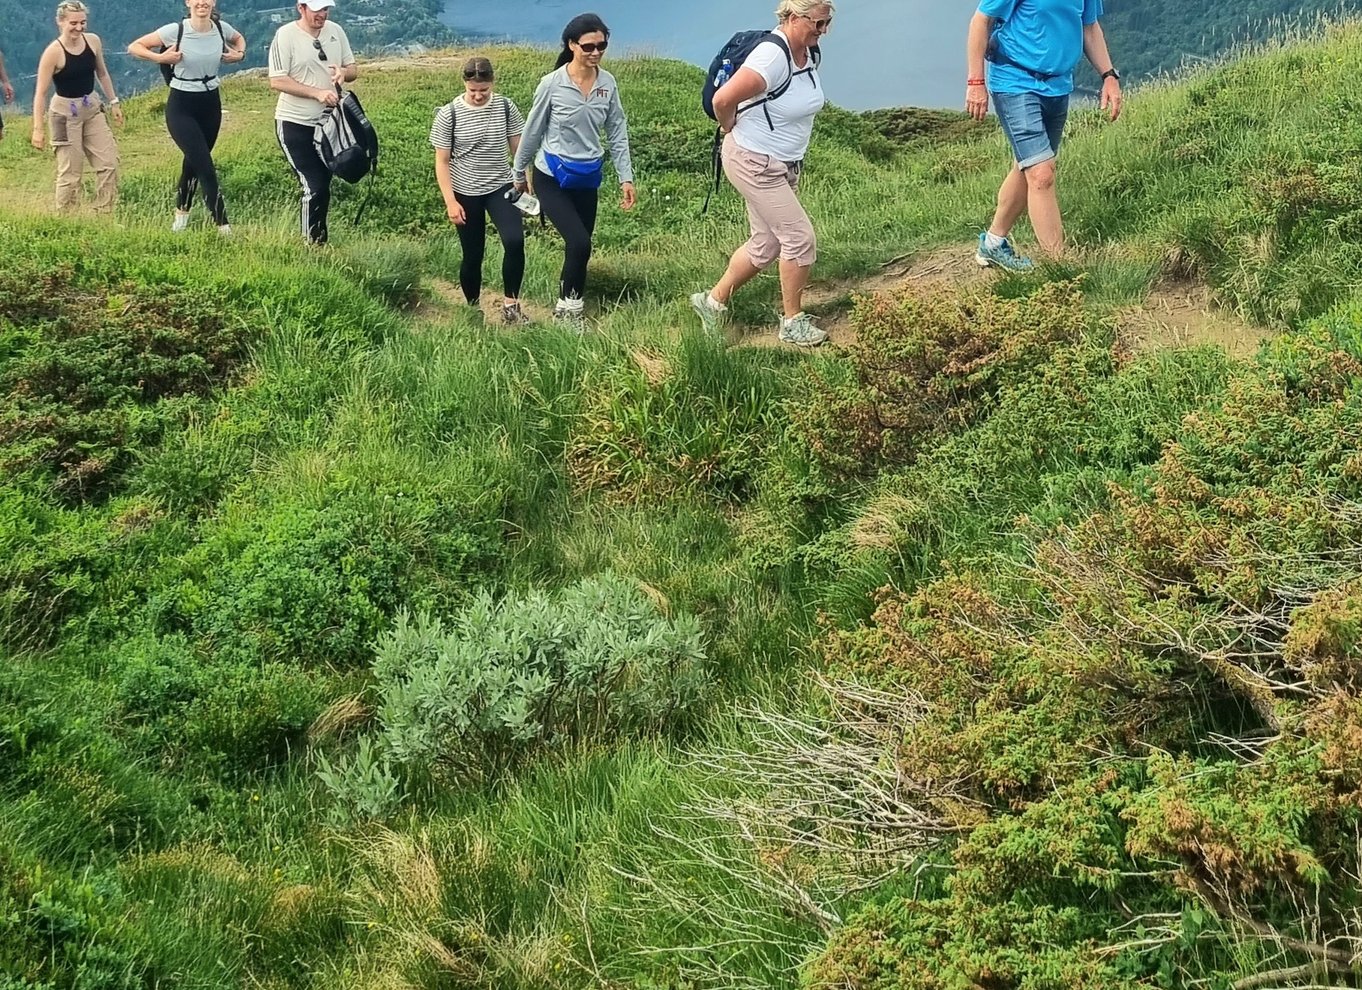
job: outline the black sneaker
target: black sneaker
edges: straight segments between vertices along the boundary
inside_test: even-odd
[[[502,320],[505,325],[510,326],[515,326],[526,325],[532,322],[529,316],[523,312],[521,305],[517,303],[503,304],[502,311]]]

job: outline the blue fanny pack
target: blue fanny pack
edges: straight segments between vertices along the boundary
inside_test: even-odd
[[[574,161],[545,152],[545,160],[553,176],[562,189],[597,189],[601,186],[603,178],[603,160]]]

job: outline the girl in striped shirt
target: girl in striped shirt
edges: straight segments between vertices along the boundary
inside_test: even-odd
[[[519,146],[524,120],[518,108],[506,97],[493,91],[494,73],[490,60],[480,57],[470,59],[463,68],[464,93],[437,111],[429,138],[435,150],[435,170],[449,219],[456,227],[463,254],[460,270],[460,285],[470,305],[479,303],[486,238],[486,218],[490,215],[503,243],[503,321],[511,326],[530,322],[520,307],[519,296],[525,268],[524,235],[520,211],[505,197],[512,186],[510,160]]]

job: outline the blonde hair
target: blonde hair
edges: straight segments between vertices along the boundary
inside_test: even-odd
[[[89,11],[85,3],[80,0],[63,0],[57,5],[56,12],[56,18],[59,22],[64,19],[65,15],[72,14],[84,13],[88,15]]]
[[[827,7],[830,17],[835,11],[835,4],[828,0],[779,0],[775,13],[778,19],[783,22],[793,17],[809,15],[814,9],[821,7]]]

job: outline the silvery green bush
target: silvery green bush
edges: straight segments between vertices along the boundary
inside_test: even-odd
[[[451,621],[403,612],[377,643],[374,666],[383,744],[395,766],[440,777],[488,779],[535,753],[581,741],[596,741],[663,730],[683,716],[701,697],[707,678],[699,624],[692,616],[666,617],[637,584],[609,574],[590,578],[555,594],[537,591],[496,601],[485,592]]]

